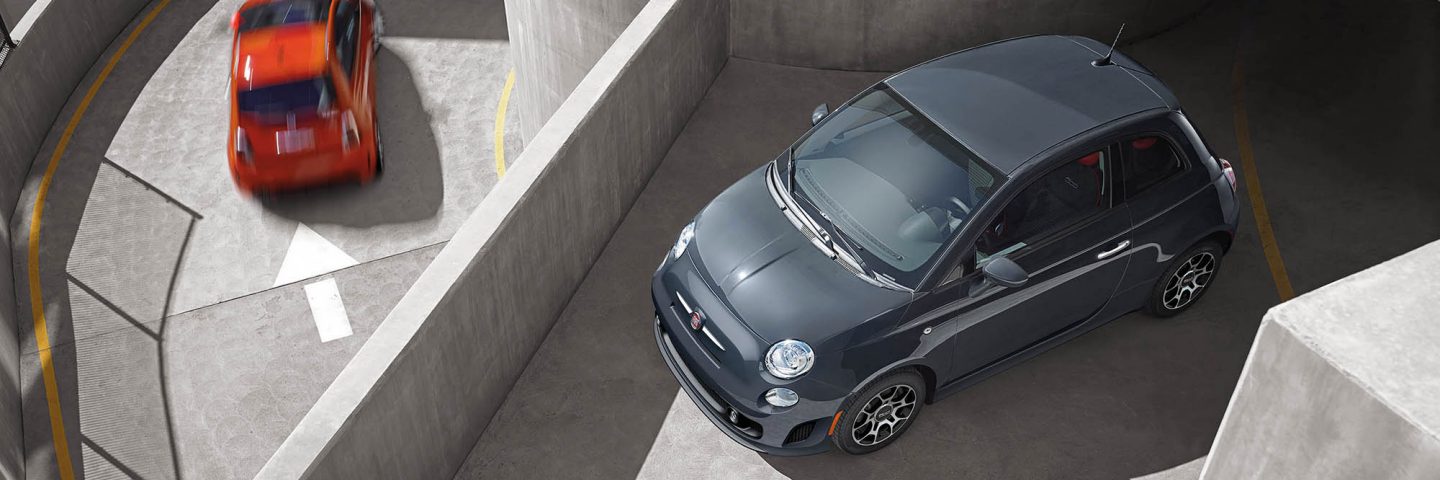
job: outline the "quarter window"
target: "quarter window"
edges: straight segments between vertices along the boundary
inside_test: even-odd
[[[1170,142],[1158,136],[1145,136],[1122,142],[1121,146],[1124,153],[1124,171],[1123,180],[1127,197],[1133,197],[1143,191],[1176,175],[1185,169],[1184,163]]]
[[[1097,151],[1060,165],[1026,187],[1007,205],[981,235],[976,244],[977,261],[982,264],[989,257],[1014,254],[1054,233],[1064,229],[1093,214],[1109,207],[1106,176],[1110,160],[1105,151]]]
[[[337,3],[336,7],[332,36],[335,40],[335,54],[347,76],[353,76],[353,71],[356,59],[358,36],[358,13],[355,2],[348,0],[343,0]]]

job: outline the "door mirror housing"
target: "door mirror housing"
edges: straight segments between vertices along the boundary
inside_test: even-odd
[[[991,259],[983,268],[983,274],[990,281],[998,285],[1005,287],[1014,288],[1023,286],[1029,279],[1028,273],[1020,266],[1008,258],[1002,256]]]
[[[827,103],[822,103],[813,109],[811,116],[811,120],[812,126],[816,125],[831,113]]]

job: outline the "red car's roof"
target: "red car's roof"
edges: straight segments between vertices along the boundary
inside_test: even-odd
[[[320,76],[327,70],[326,25],[322,23],[287,25],[251,30],[238,35],[235,41],[235,62],[231,78],[239,88],[244,90]]]

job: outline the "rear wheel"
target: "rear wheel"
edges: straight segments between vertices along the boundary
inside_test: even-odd
[[[868,454],[888,446],[901,436],[914,422],[923,406],[926,395],[926,386],[923,378],[916,371],[905,369],[888,375],[874,382],[845,404],[841,418],[831,439],[834,444],[846,453],[855,455]]]
[[[1214,242],[1206,241],[1195,246],[1183,254],[1176,257],[1157,281],[1147,302],[1146,311],[1152,315],[1159,317],[1171,317],[1193,306],[1208,289],[1220,265],[1223,254],[1222,248]]]
[[[384,149],[378,119],[374,121],[373,127],[375,148],[374,155],[374,173],[377,178],[384,172]],[[376,117],[372,113],[372,118]]]

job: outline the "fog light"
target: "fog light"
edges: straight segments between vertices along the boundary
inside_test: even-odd
[[[765,400],[770,404],[777,407],[789,407],[798,403],[799,397],[795,392],[787,388],[774,388],[766,392],[765,396]]]

